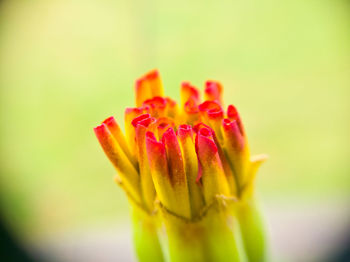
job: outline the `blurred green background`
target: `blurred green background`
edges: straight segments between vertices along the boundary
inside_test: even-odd
[[[0,200],[7,222],[23,241],[30,242],[48,238],[67,232],[80,231],[116,223],[122,224],[128,220],[128,205],[123,192],[113,182],[114,171],[97,143],[92,128],[112,114],[122,123],[124,107],[134,105],[133,83],[135,79],[150,69],[159,68],[167,94],[178,99],[180,81],[189,80],[200,88],[207,79],[219,79],[225,86],[225,101],[236,105],[241,112],[248,134],[252,153],[269,153],[270,159],[260,170],[257,189],[265,205],[273,203],[278,206],[311,204],[318,203],[321,208],[324,201],[345,202],[350,198],[349,126],[350,60],[350,2],[343,0],[304,0],[194,1],[114,1],[110,0],[32,1],[9,0],[2,2],[0,12],[0,57],[1,155]]]

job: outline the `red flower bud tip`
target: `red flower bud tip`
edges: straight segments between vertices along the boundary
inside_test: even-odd
[[[200,111],[202,112],[206,112],[212,110],[216,111],[221,110],[223,109],[221,108],[220,104],[215,101],[206,101],[202,103],[198,106]]]
[[[167,103],[166,99],[165,99],[162,97],[157,96],[150,99],[148,99],[143,102],[143,106],[146,110],[148,112],[154,117],[160,117],[165,115],[165,111]]]
[[[132,115],[132,118],[134,118],[139,115],[143,114],[144,110],[144,108],[140,107],[136,107],[132,108],[126,108],[125,111],[125,115],[130,116],[128,115]]]
[[[157,128],[158,136],[159,138],[163,137],[163,135],[166,131],[167,130],[172,127],[167,123],[162,123],[158,125]]]
[[[216,149],[218,158],[220,163],[219,164],[222,168],[225,174],[230,190],[231,193],[234,194],[238,191],[237,190],[234,180],[233,173],[230,167],[224,152],[222,148],[221,142],[217,139],[216,134],[213,129],[212,130],[209,126],[202,123],[199,123],[193,127],[193,130],[197,133],[196,142],[198,139],[199,135],[203,135],[204,134],[209,135],[210,139],[212,139]],[[198,144],[199,143],[196,143],[196,150],[199,157],[198,149],[199,151]],[[197,180],[199,180],[203,172],[199,172]],[[199,167],[200,167],[199,171],[202,171],[203,169],[202,165],[200,163]],[[200,131],[205,129],[204,133],[200,133],[204,131]],[[222,127],[218,125],[214,125],[219,127],[220,128]],[[210,135],[209,133],[207,130],[210,130]],[[221,130],[220,133],[221,135]]]
[[[156,123],[157,127],[158,137],[159,138],[163,137],[164,132],[168,130],[170,128],[174,128],[175,126],[174,121],[171,119],[166,117],[162,117],[162,118],[157,119]]]
[[[201,122],[193,126],[193,130],[196,132],[194,133],[198,133],[201,128],[206,128],[212,131],[211,127],[210,127],[207,125]]]
[[[163,89],[159,74],[157,70],[153,70],[148,73],[142,77],[137,80],[135,85],[136,97],[136,103],[138,107],[141,106],[144,101],[153,97],[158,96],[163,96]]]
[[[164,133],[162,139],[163,143],[165,146],[167,154],[167,157],[169,165],[169,169],[171,173],[173,183],[185,183],[186,181],[183,164],[183,160],[180,147],[175,133],[173,129],[172,128],[168,128]]]
[[[209,155],[213,155],[217,153],[217,147],[213,139],[212,132],[210,129],[206,128],[202,128],[198,131],[197,138],[197,145],[198,151],[202,151],[198,154]]]
[[[173,163],[168,163],[171,161],[177,161],[177,164],[181,165],[179,160],[173,159],[180,156],[172,133],[170,131],[164,134],[165,145],[161,142],[157,142],[154,134],[150,132],[146,132],[146,145],[148,157],[155,188],[160,201],[169,210],[183,217],[187,218],[191,218],[191,212],[188,191],[186,179],[182,164],[182,171],[181,166],[175,167]],[[175,150],[172,149],[171,146],[175,146]],[[172,164],[171,168],[167,165]]]
[[[192,124],[190,125],[196,124],[201,121],[201,118],[197,104],[194,99],[190,98],[189,99],[184,105],[184,111],[183,118],[182,122],[188,124]]]
[[[150,99],[148,99],[143,102],[143,106],[146,107],[148,106],[152,108],[153,109],[161,109],[165,108],[166,104],[166,99],[165,99],[162,97],[157,96]]]
[[[182,150],[184,162],[185,171],[187,180],[190,199],[191,210],[192,218],[198,215],[202,209],[204,205],[203,193],[197,179],[199,175],[200,170],[199,169],[198,160],[195,149],[193,138],[194,133],[190,125],[180,125],[177,132],[177,136],[179,140]]]
[[[219,103],[215,101],[206,101],[199,105],[199,110],[202,112],[203,118],[207,124],[211,126],[220,140],[222,139],[221,130],[221,121],[224,117],[224,113]]]
[[[198,106],[199,110],[204,113],[206,113],[208,118],[211,119],[215,120],[216,119],[220,119],[220,121],[223,117],[223,111],[221,107],[217,102],[213,101],[206,101],[204,102]]]
[[[121,129],[115,120],[113,116],[111,116],[103,121],[103,125],[104,123],[106,125],[108,129],[119,144],[125,154],[135,167],[137,167],[137,160],[131,153],[128,145],[123,133]]]
[[[183,203],[181,208],[177,208],[181,215],[187,218],[191,218],[191,211],[187,180],[185,172],[184,162],[180,146],[175,133],[173,129],[169,128],[163,135],[162,141],[165,146],[168,161],[168,165],[175,197],[178,199],[179,203]],[[171,207],[174,209],[176,207]]]
[[[139,108],[135,107],[137,108],[126,108],[125,113],[125,119],[126,135],[129,136],[129,128],[133,129],[132,125],[132,121],[137,117],[143,114],[144,114],[145,109],[141,107]]]
[[[224,135],[230,142],[230,143],[235,150],[239,151],[243,149],[244,145],[244,139],[239,128],[237,120],[230,121],[229,119],[223,119],[222,124],[224,131],[225,135]]]
[[[183,124],[185,125],[180,125],[178,129],[177,134],[180,139],[183,139],[189,137],[192,139],[193,137],[193,130],[191,126],[192,125],[187,125]]]
[[[230,164],[231,168],[234,172],[236,179],[238,183],[238,188],[242,188],[248,180],[247,175],[248,175],[249,157],[249,150],[247,145],[246,140],[241,133],[237,120],[230,121],[229,119],[224,119],[222,123],[223,142],[225,150],[226,155]]]
[[[184,111],[188,114],[197,114],[199,111],[198,106],[196,104],[195,100],[191,98],[189,98],[189,99],[184,105]]]
[[[164,144],[162,142],[158,142],[154,134],[154,133],[148,131],[145,135],[146,137],[146,146],[149,163],[152,171],[159,173],[159,174],[167,177],[170,182],[170,176],[168,171],[168,167],[165,148]]]
[[[200,163],[201,173],[198,174],[202,176],[201,179],[203,184],[204,196],[206,203],[209,203],[219,194],[229,195],[230,191],[228,183],[225,176],[224,171],[218,152],[218,148],[215,144],[213,134],[211,129],[205,128],[201,128],[198,132],[196,138],[196,146],[198,158]]]
[[[213,101],[215,100],[222,104],[222,86],[219,82],[215,81],[207,81],[205,85],[205,100]]]
[[[132,124],[135,128],[139,125],[141,125],[145,127],[147,127],[154,121],[156,120],[150,116],[152,115],[148,114],[143,114],[137,117],[132,120]]]
[[[199,103],[200,101],[200,97],[199,90],[188,82],[183,82],[181,86],[181,102],[182,106],[191,98],[195,103]]]
[[[140,107],[135,107],[137,108],[126,108],[124,116],[125,120],[125,129],[127,141],[132,155],[136,158],[136,153],[135,134],[135,129],[133,125],[132,124],[133,119],[144,113],[144,108]]]
[[[135,128],[135,138],[139,168],[141,184],[141,191],[143,196],[143,200],[144,204],[148,210],[152,210],[155,197],[155,191],[150,171],[150,168],[148,160],[146,147],[145,140],[146,133],[150,125],[155,122],[155,119],[150,116],[150,114],[144,114],[135,118],[132,122],[132,124]]]
[[[229,105],[227,111],[227,117],[231,120],[236,120],[240,131],[243,136],[245,136],[244,128],[239,114],[237,110],[233,105]]]
[[[154,69],[155,70],[152,70],[148,73],[145,75],[145,78],[151,81],[153,80],[157,80],[155,79],[159,78],[159,74],[158,70]]]
[[[158,142],[153,132],[148,131],[145,135],[146,135],[146,146],[148,151],[153,152],[150,154],[154,154],[154,152],[158,153],[158,154],[166,156],[165,155],[165,148],[163,143],[162,142]]]
[[[137,171],[132,164],[125,154],[116,140],[108,129],[106,124],[104,123],[94,128],[94,131],[98,140],[104,151],[107,156],[117,170],[126,189],[130,194],[136,201],[140,201],[139,188],[139,182],[138,175]]]

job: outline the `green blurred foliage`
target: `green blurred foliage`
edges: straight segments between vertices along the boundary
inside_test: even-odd
[[[83,230],[96,224],[110,224],[128,218],[127,202],[123,192],[113,182],[114,171],[96,141],[92,128],[105,118],[113,114],[122,124],[124,107],[134,105],[133,84],[135,79],[150,69],[158,68],[162,75],[166,94],[178,98],[180,81],[188,80],[201,87],[206,79],[218,79],[225,85],[225,103],[234,103],[240,111],[245,123],[253,153],[268,153],[271,157],[259,172],[258,191],[268,201],[275,198],[279,201],[321,201],[326,198],[348,198],[350,189],[349,166],[349,137],[350,33],[350,6],[347,1],[333,0],[292,0],[284,1],[270,0],[230,1],[129,1],[95,0],[75,1],[41,0],[31,1],[9,0],[2,3],[0,17],[1,153],[1,204],[10,225],[28,239],[73,230]]]

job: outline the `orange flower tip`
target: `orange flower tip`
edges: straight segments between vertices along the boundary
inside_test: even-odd
[[[143,107],[147,108],[156,109],[162,109],[166,107],[167,101],[165,98],[158,96],[157,96],[150,99],[145,100],[143,103]]]
[[[215,89],[220,92],[222,92],[222,86],[220,82],[218,81],[211,80],[207,80],[205,84],[206,89],[210,90],[214,90]]]
[[[132,120],[132,124],[135,128],[139,125],[141,125],[145,127],[147,127],[156,120],[149,115],[151,114],[143,114],[137,117]]]
[[[228,119],[223,119],[222,124],[224,131],[227,135],[228,140],[229,140],[236,149],[241,150],[244,146],[244,140],[240,129],[237,120],[234,120],[232,121]]]
[[[143,113],[144,108],[140,107],[134,107],[132,108],[126,108],[125,110],[125,114],[128,115],[132,114],[137,115],[139,115]]]
[[[194,85],[193,87],[189,81],[183,81],[181,84],[182,91],[183,90],[195,90]]]
[[[163,155],[165,154],[165,148],[163,143],[162,142],[158,142],[153,132],[147,131],[146,134],[146,147],[148,156],[150,161],[152,161],[152,159],[155,156],[160,154]]]
[[[112,116],[108,118],[103,121],[103,125],[104,124],[107,126],[111,133],[118,132],[119,128],[119,127],[114,117]]]
[[[159,73],[157,69],[154,69],[148,72],[148,73],[144,75],[144,79],[145,78],[150,80],[155,79],[159,77]]]
[[[170,150],[175,151],[178,149],[179,152],[180,150],[176,134],[173,128],[168,128],[164,133],[162,139],[164,145]]]
[[[212,138],[212,131],[208,128],[204,127],[200,129],[199,130],[198,135],[210,138]]]
[[[224,114],[222,110],[221,109],[217,111],[218,110],[213,109],[211,110],[210,110],[207,112],[209,119],[217,120],[218,118],[219,120],[222,119],[224,116]]]
[[[232,120],[235,119],[235,120],[239,118],[238,112],[236,108],[232,105],[229,105],[227,109],[227,114],[228,118]]]
[[[147,131],[145,135],[146,135],[146,140],[148,141],[149,140],[153,142],[157,142],[158,144],[158,142],[153,132]]]
[[[94,131],[97,137],[100,141],[105,137],[110,133],[107,127],[103,122],[102,124],[94,128]]]
[[[169,128],[173,128],[175,127],[175,123],[174,122],[171,118],[165,117],[161,117],[157,119],[155,124],[157,128],[158,136],[160,138],[161,138],[164,132]]]
[[[106,149],[106,148],[110,146],[110,139],[112,136],[112,134],[111,133],[106,125],[107,124],[102,123],[102,124],[94,128],[94,131],[97,138],[100,143],[100,144],[105,151]]]
[[[135,87],[139,87],[144,81],[150,80],[153,80],[159,78],[159,74],[158,70],[155,69],[150,71],[149,72],[138,79],[137,78],[135,85],[137,86]]]
[[[171,118],[165,117],[159,117],[158,119],[157,117],[156,123],[158,127],[160,125],[164,127],[167,124],[172,127],[174,127],[174,125],[175,125],[173,120]]]
[[[214,132],[209,126],[201,122],[193,126],[193,131],[194,129],[195,133],[198,133],[200,129],[205,128],[209,129],[210,130],[212,131],[210,132]]]
[[[236,124],[236,120],[232,120],[232,121],[229,119],[226,118],[222,120],[222,123],[224,130],[228,130],[232,128],[231,127],[235,122]]]
[[[163,92],[162,85],[160,79],[159,74],[157,70],[153,70],[138,79],[135,84],[136,98],[136,104],[137,106],[141,106],[145,100],[149,99],[156,96],[163,96]]]
[[[177,134],[180,139],[182,139],[188,137],[192,137],[193,131],[192,127],[189,125],[187,125],[183,124],[185,125],[181,125],[178,127]]]
[[[183,159],[179,143],[176,136],[175,132],[172,128],[168,128],[168,129],[163,135],[162,140],[165,147],[169,166],[169,170],[171,174],[173,180],[172,181],[176,183],[181,183],[186,181]]]
[[[231,105],[229,105],[227,111],[227,117],[231,120],[236,120],[237,122],[237,124],[242,135],[244,136],[244,130],[242,122],[239,114],[235,106]]]
[[[206,101],[204,102],[198,106],[199,110],[202,112],[206,112],[209,119],[213,119],[214,120],[218,119],[222,119],[224,115],[222,108],[218,102],[214,101]]]
[[[240,137],[242,140],[242,136],[241,131],[239,127],[239,124],[237,120],[232,120],[232,121],[229,119],[223,119],[222,122],[223,130],[224,128],[225,132],[230,132],[234,134],[236,138],[237,137]]]
[[[189,98],[189,99],[184,105],[184,111],[188,114],[195,114],[199,112],[198,107],[195,102],[193,98]]]
[[[207,156],[211,155],[215,155],[218,151],[218,149],[214,141],[213,137],[213,133],[211,129],[204,127],[199,129],[196,139],[196,143],[197,153],[199,154],[199,158],[202,155]]]
[[[177,103],[175,103],[177,102],[169,97],[167,97],[165,98],[166,104],[170,107],[175,107]]]
[[[103,121],[103,123],[107,125],[107,126],[112,124],[116,123],[115,118],[112,116],[108,118]]]
[[[159,124],[157,127],[158,137],[162,137],[163,135],[166,131],[167,130],[170,128],[172,128],[172,126],[168,123],[164,123],[166,122]]]
[[[200,98],[199,90],[188,82],[183,82],[181,85],[181,92],[185,98],[186,96],[187,100],[189,98],[191,98],[198,102]]]
[[[222,109],[219,103],[215,101],[206,101],[202,103],[198,106],[198,107],[201,112],[207,112],[212,110],[217,111],[221,110],[222,112]]]
[[[222,86],[219,82],[215,81],[207,81],[205,84],[205,94],[207,98],[207,99],[212,100],[216,100],[221,101],[222,87]]]

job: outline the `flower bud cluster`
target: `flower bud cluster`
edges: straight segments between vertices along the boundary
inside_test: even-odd
[[[135,85],[136,97],[136,107],[125,109],[125,135],[113,117],[108,118],[94,129],[96,135],[105,153],[118,172],[117,179],[132,200],[149,212],[154,211],[156,199],[171,213],[186,219],[194,219],[200,216],[202,210],[213,202],[217,196],[240,198],[246,189],[252,184],[256,170],[264,158],[260,157],[251,160],[246,135],[239,113],[233,105],[223,108],[223,89],[221,83],[214,81],[205,82],[204,101],[201,101],[199,90],[188,82],[181,83],[181,99],[180,106],[172,99],[164,96],[162,84],[158,71],[154,70],[137,80]]]

